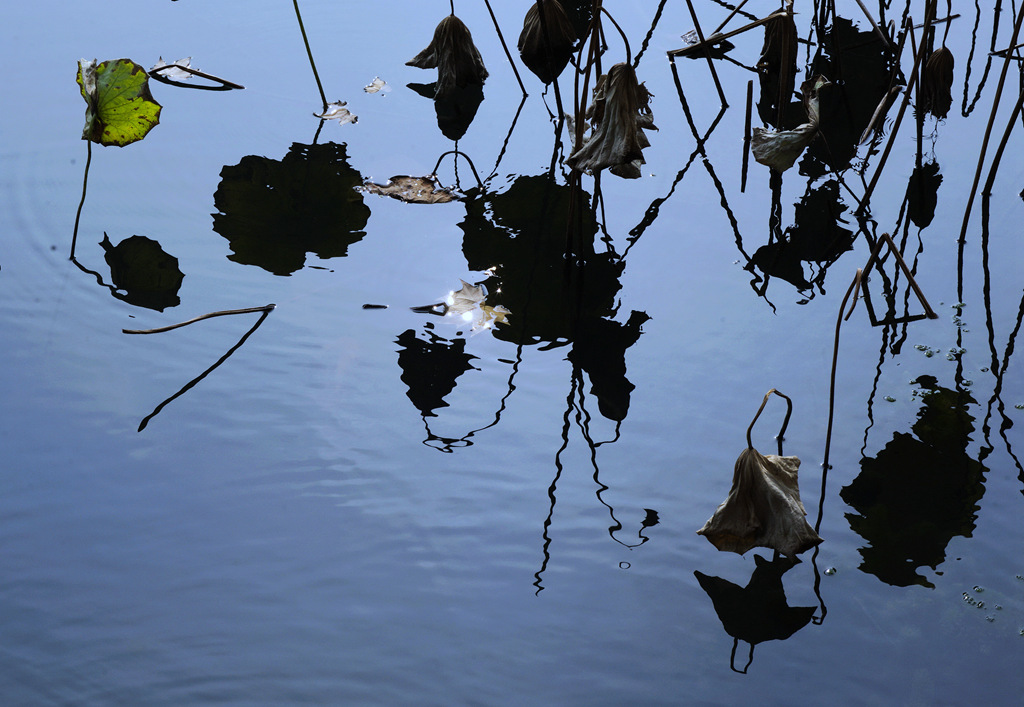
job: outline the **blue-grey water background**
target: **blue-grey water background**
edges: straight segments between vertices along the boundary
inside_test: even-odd
[[[758,644],[746,675],[731,670],[732,642],[694,571],[746,586],[762,551],[722,554],[696,532],[726,496],[750,419],[771,387],[793,398],[784,452],[801,458],[801,490],[812,524],[818,517],[835,322],[844,291],[869,254],[863,237],[828,270],[824,285],[802,291],[776,277],[759,297],[730,217],[750,254],[768,241],[771,198],[767,169],[751,161],[746,191],[740,191],[745,86],[754,73],[717,61],[731,107],[688,169],[695,146],[665,55],[693,25],[685,2],[666,2],[637,71],[652,93],[655,124],[641,180],[602,177],[604,226],[619,254],[653,202],[662,199],[657,215],[628,251],[610,319],[624,325],[634,310],[650,317],[622,359],[632,390],[621,422],[602,414],[587,373],[576,385],[567,346],[517,345],[462,322],[410,310],[487,277],[462,252],[467,204],[412,205],[366,193],[369,221],[343,257],[306,256],[305,266],[285,275],[231,260],[230,243],[212,228],[222,170],[250,154],[282,161],[293,144],[345,144],[348,162],[364,180],[427,174],[453,143],[439,131],[432,103],[405,85],[434,81],[434,72],[406,66],[448,11],[448,2],[302,2],[302,15],[328,100],[346,100],[358,123],[319,125],[320,100],[291,3],[108,2],[92,8],[44,0],[7,5],[0,43],[8,70],[0,130],[0,702],[11,705],[218,704],[1019,704],[1024,694],[1024,480],[1019,458],[1024,374],[1013,354],[1021,304],[1022,130],[1017,124],[996,180],[984,239],[979,196],[959,266],[957,240],[1001,63],[984,72],[989,50],[1007,46],[1014,13],[1004,6],[994,47],[991,9],[962,7],[946,42],[957,58],[951,115],[926,121],[926,146],[943,174],[934,221],[909,238],[917,280],[939,317],[886,331],[904,344],[893,354],[861,303],[841,330],[830,468],[821,505],[821,546],[783,576],[789,606],[815,608],[815,619],[788,638]],[[966,457],[983,466],[983,486],[966,484],[966,512],[929,520],[934,491],[925,482],[879,514],[914,512],[941,549],[936,564],[905,562],[917,583],[894,584],[863,567],[870,542],[851,527],[858,512],[839,495],[897,435],[920,435],[922,376],[973,399]],[[76,256],[86,268],[110,275],[98,241],[145,234],[177,258],[184,275],[179,304],[160,312],[122,302],[67,259],[87,153],[81,135],[85,105],[74,79],[79,58],[131,58],[146,67],[187,56],[201,69],[245,85],[239,92],[190,91],[152,82],[162,121],[143,141],[124,148],[94,146]],[[524,105],[484,3],[460,2],[455,10],[471,29],[490,72],[477,115],[457,147],[471,157],[494,194],[548,170],[556,138],[539,81],[518,65],[529,94]],[[469,364],[431,416],[416,409],[399,363],[401,334],[463,345]],[[915,160],[909,112],[871,204],[880,231],[893,229]],[[156,406],[223,356],[256,321],[256,315],[222,317],[151,337],[124,335],[210,312],[269,304],[278,306],[230,359],[136,430]],[[681,58],[677,64],[696,125],[706,131],[720,105],[706,63]],[[606,2],[637,52],[654,19],[657,2]],[[776,397],[754,428],[754,446],[772,453],[784,408]],[[491,3],[512,52],[528,2]],[[787,227],[809,180],[794,169],[784,175],[781,221]],[[753,64],[764,34],[757,29],[735,39],[734,57]],[[992,140],[1001,135],[1020,84],[1014,63]],[[721,4],[694,3],[705,29],[729,14]],[[609,30],[606,66],[623,59],[621,40]],[[855,3],[839,2],[840,14],[870,30]],[[961,93],[972,99],[984,74],[979,101],[965,118]],[[443,182],[456,180],[450,155],[437,170]],[[370,95],[362,89],[379,75],[390,90]],[[745,665],[749,646],[739,643],[733,666]],[[460,185],[473,186],[472,172],[459,162]],[[798,6],[802,34],[813,12]]]

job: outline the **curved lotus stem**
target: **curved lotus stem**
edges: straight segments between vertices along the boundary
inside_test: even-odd
[[[753,449],[751,438],[751,434],[753,427],[767,403],[771,395],[775,394],[785,399],[787,403],[787,412],[779,433],[777,437],[780,443],[784,437],[792,412],[792,401],[789,397],[773,388],[766,393],[758,410],[751,422],[747,430],[746,438],[749,449]]]

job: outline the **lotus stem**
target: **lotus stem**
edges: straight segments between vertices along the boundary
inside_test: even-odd
[[[499,25],[489,2],[489,0],[484,0],[485,5],[489,13],[497,33],[499,39],[503,49],[524,97],[528,95],[517,68],[505,41]],[[454,16],[454,9],[452,12]]]
[[[86,139],[87,145],[87,160],[84,171],[82,196],[76,213],[70,255],[69,259],[74,260],[75,256],[78,231],[79,227],[80,217],[83,208],[86,195],[88,175],[91,162],[91,141]]]
[[[324,112],[327,112],[328,104],[310,47],[298,5],[298,0],[293,0],[293,5],[307,53],[316,83],[322,100]]]
[[[202,315],[183,322],[159,328],[143,330],[137,330],[123,329],[122,332],[126,334],[150,334],[167,332],[203,320],[215,317],[238,314],[261,312],[266,314],[272,311],[276,308],[276,304],[269,304],[264,306],[251,308],[218,311]]]
[[[793,408],[792,401],[789,397],[773,388],[766,393],[758,410],[751,422],[747,430],[746,438],[749,449],[753,449],[751,434],[754,425],[764,409],[769,399],[772,394],[778,395],[786,400],[787,404],[787,412],[777,438],[779,440],[780,452],[781,455],[781,443],[784,437],[785,430],[787,429]]]

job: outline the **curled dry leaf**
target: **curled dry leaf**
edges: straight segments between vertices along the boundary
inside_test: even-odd
[[[158,61],[150,70],[150,72],[158,71],[165,78],[176,81],[185,81],[190,79],[195,75],[191,72],[183,69],[191,69],[191,57],[177,60],[169,65],[160,56]]]
[[[800,461],[797,457],[785,457],[761,454],[752,448],[747,448],[740,455],[735,465],[732,486],[728,496],[698,533],[705,536],[719,550],[736,552],[742,554],[754,547],[767,547],[789,556],[803,552],[823,541],[805,519],[806,512],[799,495],[798,472]]]
[[[365,182],[363,186],[364,191],[382,196],[388,196],[409,203],[427,204],[446,203],[456,200],[458,196],[451,190],[443,187],[439,184],[434,176],[417,177],[398,175],[390,178],[387,183],[383,185],[371,182]]]
[[[803,84],[804,104],[808,118],[807,122],[792,130],[774,131],[758,127],[752,130],[751,151],[756,161],[772,168],[779,172],[789,169],[818,133],[819,119],[819,90],[830,83],[826,78],[819,76]]]
[[[324,120],[337,120],[340,125],[358,122],[358,116],[352,113],[346,108],[348,102],[342,101],[337,101],[328,104],[328,108],[322,114],[313,113],[314,116]]]
[[[480,54],[473,42],[471,33],[467,26],[455,15],[448,15],[437,25],[433,38],[429,45],[415,57],[405,64],[423,69],[438,68],[438,77],[435,87],[435,97],[445,97],[457,88],[464,88],[468,86],[482,86],[488,75]]]
[[[364,91],[371,94],[381,92],[388,92],[390,89],[384,80],[379,77],[375,77],[371,83],[364,87]]]
[[[642,129],[656,129],[649,105],[651,95],[644,84],[638,82],[635,72],[629,64],[620,63],[611,67],[608,73],[600,77],[594,89],[594,100],[586,114],[593,127],[591,133],[566,161],[573,170],[594,172],[607,168],[612,173],[625,178],[636,178],[640,176],[640,165],[644,163],[642,150],[650,144]]]

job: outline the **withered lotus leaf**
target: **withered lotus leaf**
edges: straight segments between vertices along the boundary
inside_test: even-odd
[[[463,88],[469,86],[482,86],[488,75],[481,56],[473,41],[471,33],[467,26],[455,15],[448,15],[436,27],[432,41],[427,47],[406,64],[410,66],[427,69],[438,68],[435,97],[444,97],[457,88]]]
[[[794,556],[819,544],[822,540],[806,520],[806,511],[800,499],[798,484],[799,458],[790,456],[763,455],[752,448],[748,448],[740,454],[735,465],[732,487],[728,496],[698,533],[706,537],[717,549],[742,554],[754,547],[770,548],[788,556]]]
[[[561,74],[571,57],[577,37],[574,29],[561,3],[557,0],[543,0],[532,5],[525,16],[523,29],[518,41],[518,48],[524,64],[545,84],[550,84]]]
[[[614,174],[626,178],[640,177],[640,165],[644,163],[642,149],[650,144],[642,129],[656,129],[649,104],[651,95],[644,85],[638,82],[634,69],[628,64],[620,63],[611,67],[608,73],[600,77],[594,89],[594,100],[587,113],[587,118],[594,127],[589,137],[567,160],[568,166],[579,171],[596,172],[606,168]]]
[[[807,82],[803,86],[804,105],[808,118],[807,122],[791,130],[775,131],[757,127],[752,130],[751,151],[756,161],[781,173],[791,167],[804,150],[819,133],[819,90],[830,83],[826,78],[820,76]]]
[[[363,188],[366,192],[383,196],[388,196],[409,203],[430,204],[451,202],[458,198],[454,192],[439,185],[433,176],[417,177],[398,175],[390,178],[386,184],[378,184],[368,181],[363,184]]]

